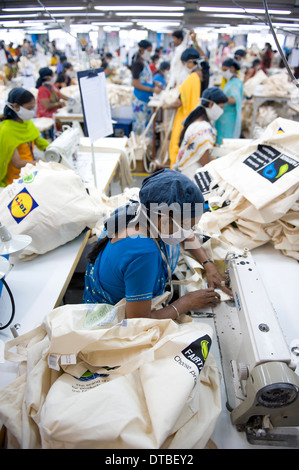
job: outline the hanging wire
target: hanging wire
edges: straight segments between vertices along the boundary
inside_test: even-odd
[[[37,0],[37,1],[39,4],[50,17],[58,26],[61,29],[72,37],[76,40],[79,46],[81,51],[82,51],[82,44],[78,37],[74,35],[69,31],[60,23],[57,20],[46,7],[41,1],[42,0]],[[90,59],[88,54],[89,67],[90,65]]]
[[[280,55],[290,77],[295,84],[298,89],[299,87],[299,82],[295,77],[290,67],[283,51],[280,45],[273,26],[269,13],[268,7],[267,0],[263,0],[264,7],[267,21],[265,22],[264,18],[259,17],[261,16],[253,15],[247,12],[246,8],[237,3],[235,0],[232,0],[233,4],[234,4],[238,7],[243,9],[246,14],[260,20],[266,24],[268,24],[273,37]],[[285,32],[299,36],[297,35],[299,34],[293,33],[282,28],[276,28],[282,30]]]

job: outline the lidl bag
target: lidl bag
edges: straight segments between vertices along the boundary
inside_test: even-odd
[[[24,258],[31,255],[42,254],[62,245],[78,236],[86,227],[90,228],[94,227],[102,211],[101,206],[95,198],[90,197],[80,178],[75,172],[55,163],[39,162],[35,165],[28,164],[22,170],[20,179],[15,181],[4,189],[0,194],[1,223],[7,227],[14,235],[25,234],[33,237],[30,245],[22,251],[20,257]]]

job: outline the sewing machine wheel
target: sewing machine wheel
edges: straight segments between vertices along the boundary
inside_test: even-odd
[[[281,383],[269,385],[260,390],[257,395],[257,400],[259,404],[268,408],[277,408],[282,407],[288,405],[292,403],[297,399],[298,395],[298,389],[292,384]]]

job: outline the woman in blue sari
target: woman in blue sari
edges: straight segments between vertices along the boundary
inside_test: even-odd
[[[151,57],[152,43],[146,40],[143,40],[138,43],[139,48],[139,52],[133,56],[131,68],[132,76],[132,84],[134,88],[132,98],[133,120],[133,131],[138,135],[142,134],[150,120],[152,113],[152,109],[148,105],[151,96],[155,93],[161,93],[161,87],[155,86],[153,82],[153,78],[151,70],[149,66],[149,61]]]
[[[203,197],[199,189],[188,177],[170,169],[163,169],[153,174],[144,180],[139,195],[139,201],[132,201],[116,210],[105,223],[105,229],[89,255],[89,262],[86,270],[83,303],[103,303],[114,305],[124,297],[126,301],[126,318],[142,317],[163,319],[167,318],[176,319],[183,313],[219,303],[219,294],[213,290],[216,286],[230,294],[230,289],[225,287],[225,280],[205,252],[191,228],[203,212]],[[209,288],[188,293],[159,310],[151,311],[151,300],[164,293],[166,285],[171,283],[171,276],[177,264],[179,253],[179,243],[188,241],[188,249],[203,266],[206,272]]]
[[[232,138],[236,139],[241,137],[242,112],[243,88],[243,83],[237,76],[237,72],[240,68],[240,66],[236,60],[229,58],[222,63],[222,68],[223,76],[226,82],[223,89],[224,94],[228,97],[228,101],[223,108],[224,112],[220,118],[215,123],[215,128],[217,132],[217,136],[216,143],[221,145],[224,138]]]

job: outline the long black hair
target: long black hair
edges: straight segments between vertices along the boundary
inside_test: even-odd
[[[201,117],[205,118],[203,119],[207,121],[208,121],[208,119],[205,107],[201,106],[199,106],[193,110],[188,116],[185,120],[183,124],[183,128],[180,135],[179,146],[180,146],[184,138],[185,133],[188,127],[196,120]]]

